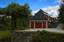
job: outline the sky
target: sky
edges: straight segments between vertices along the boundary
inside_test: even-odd
[[[39,9],[41,9],[48,13],[49,15],[53,17],[57,17],[58,15],[58,11],[59,7],[60,3],[59,5],[60,0],[0,0],[0,8],[6,7],[6,6],[12,2],[19,3],[21,5],[27,3],[29,4],[30,8],[32,11],[33,16],[36,12],[38,12]]]

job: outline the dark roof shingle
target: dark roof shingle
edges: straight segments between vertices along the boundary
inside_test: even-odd
[[[49,19],[45,17],[47,16],[47,13],[40,9],[35,15],[36,16],[32,16],[31,19],[32,20],[45,20]],[[45,12],[46,14],[44,14]]]

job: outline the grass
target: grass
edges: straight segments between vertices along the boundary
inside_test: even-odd
[[[10,31],[0,31],[0,39],[2,39],[9,38],[11,34]]]
[[[37,37],[33,39],[32,42],[64,42],[64,34],[56,33],[55,33],[44,31],[40,32],[36,32],[39,34],[36,36]]]
[[[40,31],[42,32],[39,31],[35,33],[37,33],[37,35],[32,39],[33,40],[29,42],[64,42],[64,34],[56,33],[49,32],[45,31]],[[0,31],[0,40],[4,39],[7,40],[9,39],[6,39],[11,37],[11,35],[10,31]]]

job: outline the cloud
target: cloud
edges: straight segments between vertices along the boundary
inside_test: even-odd
[[[57,0],[56,2],[60,4],[64,4],[63,1],[64,0]]]
[[[32,13],[33,15],[39,11],[39,9],[32,11]]]
[[[48,13],[48,15],[50,15],[52,17],[57,17],[59,12],[58,11],[59,7],[60,9],[59,5],[55,5],[57,6],[50,6],[43,8],[39,8],[41,9]],[[39,9],[37,9],[37,10],[32,12],[33,14],[33,15],[39,11]]]
[[[59,12],[58,11],[59,7],[60,9],[59,5],[55,6],[50,6],[44,9],[43,7],[42,10],[43,10],[49,14],[49,15],[53,17],[57,17]]]
[[[41,9],[48,13],[48,15],[50,15],[52,17],[57,17],[59,13],[58,10],[60,7],[59,7],[62,2],[62,0],[56,0],[55,3],[55,4],[59,4],[58,5],[45,7],[43,8],[39,8]],[[39,9],[36,10],[32,12],[33,14],[33,15],[39,11]],[[40,1],[44,1],[43,0],[40,0]],[[45,1],[46,1],[48,0],[44,0]]]

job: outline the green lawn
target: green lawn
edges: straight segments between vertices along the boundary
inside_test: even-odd
[[[40,32],[36,32],[39,34],[31,41],[34,42],[64,42],[64,34],[56,33],[55,33],[44,31]]]
[[[10,31],[0,31],[0,39],[2,39],[9,38],[11,34],[10,35]]]
[[[32,39],[33,40],[29,42],[64,42],[64,34],[56,33],[49,32],[45,31],[39,32],[40,31],[36,32],[38,34]],[[4,39],[7,40],[9,39],[6,39],[11,37],[11,35],[10,31],[0,31],[0,40]]]

